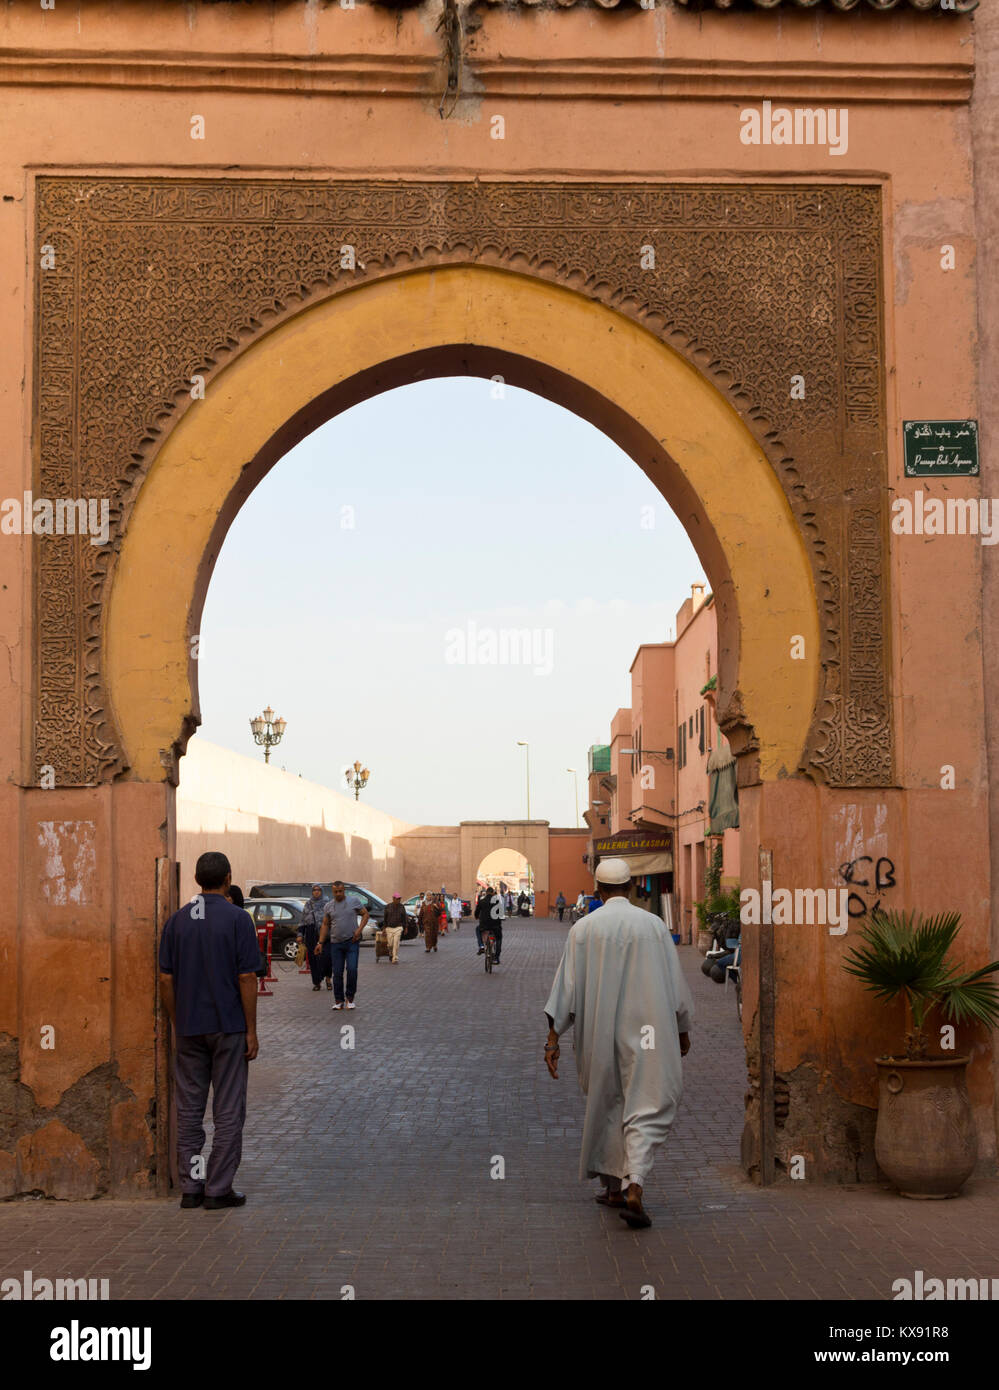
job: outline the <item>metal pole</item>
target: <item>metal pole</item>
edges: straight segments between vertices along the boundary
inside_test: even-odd
[[[775,948],[772,925],[761,923],[758,928],[758,961],[759,1075],[760,1115],[760,1164],[761,1184],[766,1187],[775,1183],[776,1133],[775,1102]],[[773,885],[773,851],[759,847],[759,866],[762,892],[764,882]]]
[[[170,1065],[172,1024],[161,1001],[157,974],[154,999],[154,1062],[156,1127],[155,1144],[155,1188],[157,1197],[168,1196],[172,1185],[179,1187],[175,1143],[176,1119],[172,1069]],[[165,856],[155,859],[154,904],[157,949],[166,920],[178,906],[179,895],[176,871],[180,866]]]

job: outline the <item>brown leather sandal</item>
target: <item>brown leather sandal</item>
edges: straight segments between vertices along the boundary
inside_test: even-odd
[[[635,1184],[631,1184],[624,1195],[620,1217],[632,1228],[646,1228],[652,1225],[651,1219],[645,1211],[641,1201],[642,1193],[641,1187]]]

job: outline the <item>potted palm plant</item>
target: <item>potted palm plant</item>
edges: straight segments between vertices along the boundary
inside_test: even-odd
[[[957,1195],[977,1161],[977,1140],[965,1076],[969,1056],[930,1050],[928,1026],[933,1012],[954,1025],[980,1023],[993,1028],[999,1021],[999,985],[985,977],[999,970],[999,960],[972,972],[946,959],[960,928],[960,915],[952,912],[927,919],[917,914],[876,910],[860,935],[862,943],[845,957],[843,967],[886,1003],[903,997],[906,1008],[905,1055],[877,1058],[879,1097],[875,1150],[878,1165],[904,1196],[933,1200]]]
[[[694,903],[698,927],[697,947],[702,956],[715,945],[714,920],[722,914],[732,920],[733,934],[738,935],[740,915],[740,891],[738,885],[723,889],[721,883],[723,860],[723,845],[720,837],[714,846],[705,874],[705,898]]]

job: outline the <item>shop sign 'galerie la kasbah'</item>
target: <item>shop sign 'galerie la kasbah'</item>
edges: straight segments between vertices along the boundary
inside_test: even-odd
[[[623,834],[594,841],[594,856],[622,854],[672,852],[672,837],[668,831],[659,836],[651,836],[643,834],[631,835]]]

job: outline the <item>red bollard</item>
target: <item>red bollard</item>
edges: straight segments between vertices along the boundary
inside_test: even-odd
[[[266,939],[268,934],[265,927],[257,927],[258,943],[262,954],[266,951]],[[265,977],[258,976],[258,996],[272,996],[274,992],[266,987]],[[270,969],[270,963],[268,959],[268,973]]]
[[[272,961],[272,941],[275,924],[273,919],[267,919],[265,926],[267,938],[267,957],[268,971],[265,978],[268,983],[277,982],[277,977],[273,974]]]

